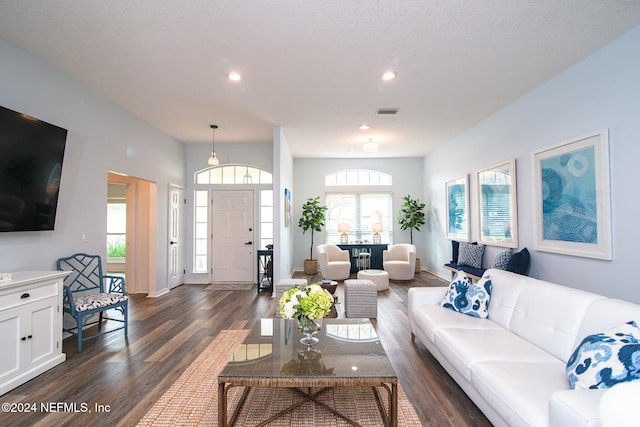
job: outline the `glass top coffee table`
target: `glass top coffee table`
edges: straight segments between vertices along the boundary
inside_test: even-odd
[[[259,319],[237,351],[218,376],[218,426],[233,426],[251,387],[288,388],[304,396],[305,401],[312,401],[353,425],[360,425],[317,399],[320,394],[331,387],[372,387],[384,426],[397,426],[398,380],[373,327],[368,319],[340,319],[324,318],[322,322],[322,329],[316,336],[320,342],[310,347],[301,344],[296,322],[283,319]],[[239,402],[228,422],[227,394],[230,389],[238,386],[246,387]],[[293,407],[284,410],[265,421],[263,425],[291,411]],[[379,389],[387,391],[387,411]]]

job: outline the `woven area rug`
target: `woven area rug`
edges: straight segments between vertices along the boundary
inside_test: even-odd
[[[253,283],[230,283],[228,284],[212,284],[207,286],[204,290],[211,291],[224,291],[245,290],[250,290],[256,288],[257,285]]]
[[[139,422],[137,426],[217,426],[217,375],[247,334],[247,330],[224,330],[215,339],[153,406]],[[321,400],[358,422],[363,426],[381,426],[382,422],[370,388],[344,388],[340,387],[329,390],[321,395]],[[243,427],[255,425],[300,399],[296,393],[286,389],[268,389],[256,388],[251,391],[235,425]],[[349,426],[347,422],[336,417],[320,406],[307,402],[289,414],[273,421],[269,426],[321,427],[328,426],[334,427]],[[399,386],[399,426],[418,427],[422,425],[412,405],[408,400],[403,390]],[[239,387],[229,390],[229,408],[234,408],[240,397],[243,388]]]

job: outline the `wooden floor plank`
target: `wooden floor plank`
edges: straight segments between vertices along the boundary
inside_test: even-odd
[[[172,338],[145,360],[145,362],[160,362],[164,360],[176,350],[174,349],[180,347],[199,330],[204,327],[205,321],[202,319],[195,319],[192,323],[175,335]]]
[[[258,317],[274,317],[277,302],[268,292],[244,291],[208,291],[204,285],[181,285],[160,298],[148,298],[144,295],[131,295],[129,336],[126,342],[120,331],[86,342],[82,353],[77,353],[75,341],[71,338],[64,340],[63,350],[67,356],[67,361],[1,397],[1,402],[57,402],[109,406],[109,413],[75,413],[69,412],[47,413],[0,413],[0,426],[60,425],[79,426],[133,426],[177,379],[216,336],[224,329],[247,329]],[[445,286],[444,281],[423,271],[411,282],[391,282],[389,291],[378,293],[378,318],[373,322],[408,397],[412,401],[424,426],[491,426],[489,422],[421,344],[411,342],[406,311],[408,289],[413,286]],[[318,280],[318,276],[306,276],[298,272],[295,277],[306,277],[311,282]],[[340,317],[344,317],[344,309],[341,304],[336,308]],[[341,300],[343,293],[340,285],[336,293]]]

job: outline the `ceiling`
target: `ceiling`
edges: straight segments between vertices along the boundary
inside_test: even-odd
[[[211,143],[211,123],[219,124],[215,143],[271,143],[274,126],[282,126],[294,157],[421,157],[640,24],[640,2],[635,0],[333,0],[314,1],[284,0],[236,0],[232,1],[192,0],[0,0],[0,37],[58,69],[162,131],[187,144]],[[377,153],[363,153],[362,144],[373,137],[381,147]],[[398,72],[395,80],[383,82],[380,75],[389,68]],[[229,82],[227,74],[234,69],[244,76],[240,82]],[[376,115],[378,108],[400,108],[396,115]],[[366,132],[357,128],[362,122],[372,125]]]

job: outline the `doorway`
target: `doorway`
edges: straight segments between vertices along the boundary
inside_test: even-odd
[[[125,248],[124,266],[121,273],[125,275],[126,290],[130,293],[146,293],[150,296],[156,296],[156,237],[157,195],[156,184],[146,180],[108,171],[108,186],[115,184],[112,188],[125,192],[124,200],[125,224],[124,231]],[[106,267],[109,271],[109,261]]]
[[[124,183],[108,182],[107,216],[107,274],[125,275],[126,279],[126,274],[127,220],[127,196],[128,184]]]
[[[255,258],[254,253],[255,238],[254,209],[254,190],[224,191],[212,191],[212,246],[210,262],[211,267],[211,283],[228,283],[232,282],[253,283]]]

